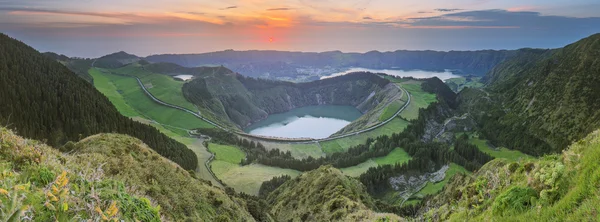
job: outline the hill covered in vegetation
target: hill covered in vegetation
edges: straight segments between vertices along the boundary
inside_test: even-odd
[[[419,220],[435,221],[486,221],[493,217],[495,221],[595,221],[600,220],[598,209],[600,202],[600,171],[598,171],[600,154],[600,131],[595,131],[582,140],[575,142],[561,154],[554,154],[538,159],[532,159],[520,161],[509,161],[505,159],[496,159],[486,164],[476,173],[471,176],[467,176],[459,174],[452,179],[442,193],[428,200],[420,215]]]
[[[139,61],[141,60],[138,56],[126,53],[127,52],[121,51],[119,52],[118,52],[103,56],[99,58],[95,59],[94,63],[93,64],[94,67],[105,68],[118,68],[124,65]]]
[[[459,98],[464,109],[476,116],[484,134],[497,145],[501,145],[535,155],[559,152],[573,142],[583,137],[594,130],[600,128],[600,74],[600,34],[596,34],[560,49],[552,50],[535,50],[529,49],[519,50],[519,55],[508,61],[500,64],[493,69],[484,79],[488,86],[482,90],[470,89],[460,93]]]
[[[74,218],[103,221],[113,220],[138,221],[162,221],[167,220],[182,221],[188,219],[194,221],[255,221],[246,208],[246,202],[243,198],[228,194],[221,189],[211,186],[208,182],[196,179],[185,170],[173,162],[162,157],[139,140],[128,136],[116,134],[101,134],[91,136],[69,146],[68,155],[38,141],[21,138],[5,128],[0,129],[0,221],[20,221],[26,218],[33,218],[37,221],[64,221]]]
[[[41,54],[32,48],[20,42],[5,35],[0,34],[0,80],[0,100],[2,104],[0,108],[0,125],[8,126],[19,134],[26,137],[45,141],[50,145],[59,147],[70,141],[77,141],[84,137],[103,132],[107,133],[112,132],[131,135],[142,140],[160,154],[174,161],[186,169],[196,169],[198,162],[195,154],[184,145],[161,133],[155,128],[132,120],[121,115],[104,95],[99,92],[90,84],[56,61]]]
[[[215,74],[209,73],[195,78],[183,86],[183,94],[187,100],[201,107],[206,107],[218,116],[223,117],[243,128],[254,122],[265,118],[270,114],[285,112],[295,108],[313,105],[353,105],[363,112],[367,112],[379,104],[377,99],[388,96],[392,97],[399,93],[399,89],[383,90],[389,81],[371,73],[355,73],[334,78],[305,83],[294,83],[259,79],[247,77],[231,72],[226,74]],[[385,95],[378,95],[379,92],[385,92]]]
[[[71,58],[61,54],[61,55],[51,52],[46,52],[42,54],[54,60],[55,60],[64,65],[70,70],[89,82],[93,82],[93,78],[88,72],[88,71],[94,61],[93,59],[79,58]]]
[[[365,188],[359,181],[343,175],[341,171],[330,166],[325,166],[315,170],[305,173],[294,179],[289,180],[268,195],[267,201],[270,206],[270,212],[276,221],[397,221],[402,219],[393,214],[377,213],[370,209],[376,208],[374,202],[365,190]]]

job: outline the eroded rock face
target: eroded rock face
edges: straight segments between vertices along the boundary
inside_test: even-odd
[[[406,200],[415,193],[419,191],[428,184],[427,182],[435,183],[441,181],[445,178],[446,172],[449,168],[449,165],[445,165],[438,170],[434,172],[430,173],[426,173],[418,175],[401,175],[396,177],[392,177],[388,180],[391,186],[394,190],[398,191],[399,195]]]
[[[429,142],[436,141],[451,144],[454,142],[454,134],[451,132],[464,132],[471,131],[475,127],[476,123],[472,117],[472,116],[467,113],[460,116],[454,116],[453,112],[448,108],[444,108],[444,106],[438,106],[437,110],[437,114],[441,118],[430,118],[426,122],[426,126],[423,135],[421,139],[424,142]],[[443,121],[439,121],[439,119],[444,118],[446,119]]]

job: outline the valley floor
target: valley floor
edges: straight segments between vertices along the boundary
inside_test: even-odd
[[[181,90],[182,82],[175,81],[171,77],[147,72],[133,66],[128,66],[115,70],[104,70],[93,68],[89,72],[94,78],[94,84],[102,93],[106,95],[122,114],[154,126],[171,137],[183,143],[196,153],[200,163],[197,172],[198,177],[209,181],[216,186],[227,185],[239,192],[256,195],[262,183],[274,177],[285,175],[297,177],[301,172],[294,170],[256,164],[241,166],[240,161],[246,156],[238,147],[209,143],[208,149],[204,145],[203,140],[190,137],[187,131],[198,128],[211,128],[211,125],[186,112],[157,104],[146,96],[134,78],[112,74],[110,72],[124,72],[142,79],[146,88],[154,95],[161,100],[187,108],[197,110],[195,106],[186,101],[180,93],[174,93]],[[294,158],[303,159],[308,157],[319,158],[338,152],[345,152],[350,148],[360,144],[364,144],[368,138],[375,138],[382,135],[390,135],[401,132],[409,125],[409,121],[418,118],[419,110],[425,108],[437,100],[435,95],[424,91],[421,87],[421,81],[389,78],[392,82],[410,93],[411,101],[408,105],[399,115],[380,127],[370,131],[351,136],[327,141],[304,144],[266,141],[253,138],[247,138],[263,144],[267,150],[277,149],[284,152],[290,152]],[[366,172],[369,168],[408,162],[411,158],[402,148],[398,148],[386,156],[370,159],[357,165],[340,169],[343,174],[353,177],[357,177]],[[428,183],[419,191],[413,194],[406,203],[410,204],[416,202],[425,195],[436,193],[442,189],[450,177],[459,172],[466,172],[465,168],[452,163],[442,182]],[[503,148],[496,149],[489,147],[487,141],[471,136],[470,141],[483,151],[495,157],[512,158],[528,157],[519,152],[507,150]],[[386,119],[391,117],[395,114],[392,109],[397,110],[404,104],[391,102],[380,114],[379,119]],[[408,93],[402,93],[399,101],[408,101]],[[392,200],[395,194],[389,193]]]

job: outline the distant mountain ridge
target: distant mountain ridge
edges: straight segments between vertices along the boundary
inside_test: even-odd
[[[106,68],[116,68],[141,60],[141,58],[135,55],[126,53],[127,52],[121,51],[119,52],[118,52],[103,56],[99,58],[95,59],[94,64],[95,67]]]
[[[285,77],[289,76],[306,75],[311,72],[318,72],[313,68],[328,69],[331,73],[339,69],[354,67],[377,69],[397,69],[412,70],[416,69],[432,71],[442,71],[446,69],[456,70],[461,73],[479,75],[483,75],[499,63],[515,55],[515,50],[446,51],[413,51],[401,50],[390,52],[383,52],[373,51],[365,53],[345,53],[338,51],[323,52],[319,53],[307,52],[263,51],[239,51],[227,50],[223,51],[197,54],[170,54],[152,55],[144,58],[151,62],[169,62],[188,67],[193,67],[207,65],[224,65],[236,72],[252,77],[271,76]]]

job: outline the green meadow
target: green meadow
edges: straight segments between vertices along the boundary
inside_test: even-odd
[[[146,87],[151,94],[157,98],[165,102],[186,108],[193,111],[198,111],[197,107],[186,100],[182,93],[182,89],[184,82],[176,80],[170,76],[151,72],[146,70],[142,67],[137,64],[133,64],[120,68],[113,71],[117,73],[129,75],[138,77]]]
[[[419,109],[428,107],[432,103],[437,101],[435,94],[430,93],[426,92],[421,89],[421,82],[412,80],[411,81],[407,81],[398,84],[411,94],[411,101],[407,108],[399,115],[408,120],[418,119],[418,113]]]
[[[400,148],[396,148],[386,156],[370,159],[358,165],[350,167],[340,169],[345,175],[353,177],[357,177],[366,172],[369,168],[374,167],[385,165],[390,165],[398,163],[406,163],[412,159],[409,154],[404,151],[404,150]]]
[[[215,160],[219,160],[235,164],[240,164],[241,162],[245,157],[245,153],[243,152],[238,148],[234,146],[217,144],[215,143],[209,143],[208,146],[209,151],[215,154]]]
[[[150,99],[143,91],[136,80],[134,78],[104,73],[97,69],[91,69],[90,73],[94,78],[95,85],[101,92],[109,97],[113,103],[124,115],[132,117],[136,112],[145,118],[162,124],[185,129],[206,128],[213,128],[213,126],[189,113],[161,105]],[[187,131],[185,135],[179,134],[187,137]]]
[[[242,192],[253,195],[258,195],[258,192],[262,183],[271,179],[277,176],[288,175],[292,177],[298,176],[301,172],[294,170],[268,166],[257,164],[253,164],[242,166],[225,161],[219,160],[211,161],[211,167],[216,176],[228,186],[233,188],[238,192]]]
[[[384,121],[392,117],[404,104],[399,101],[395,101],[393,102],[387,106],[383,112],[379,117],[379,121]]]
[[[408,126],[408,122],[399,118],[394,118],[393,120],[382,126],[378,128],[371,131],[356,135],[348,137],[324,142],[320,142],[324,152],[328,154],[339,152],[345,152],[350,148],[357,145],[365,143],[368,138],[375,138],[381,135],[390,135],[401,132]]]

